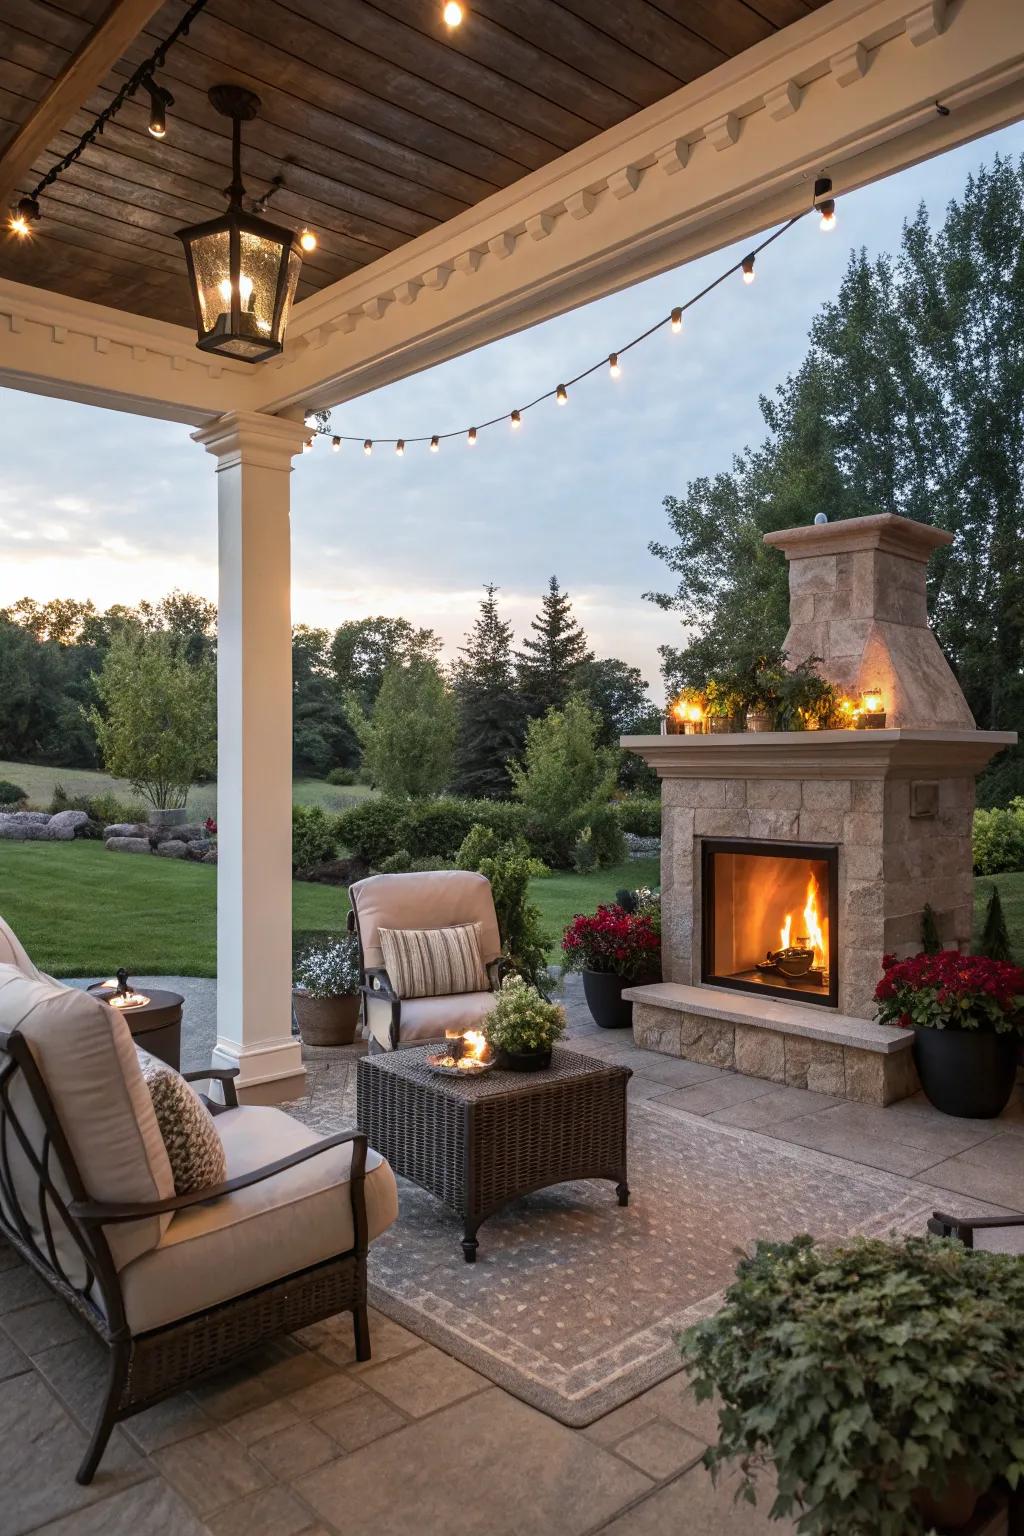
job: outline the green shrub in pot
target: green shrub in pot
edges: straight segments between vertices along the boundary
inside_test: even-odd
[[[518,975],[512,974],[504,979],[495,1004],[485,1021],[484,1032],[492,1049],[500,1053],[507,1066],[519,1066],[525,1062],[529,1067],[549,1064],[553,1044],[563,1035],[566,1026],[565,1013],[561,1006],[549,1002],[531,985]]]
[[[758,1475],[771,1471],[777,1484],[770,1518],[799,1520],[800,1536],[904,1536],[924,1531],[967,1490],[978,1496],[1003,1477],[1015,1486],[1024,1474],[1024,1261],[1013,1255],[968,1250],[956,1242],[914,1236],[895,1243],[860,1238],[825,1246],[804,1235],[784,1244],[759,1243],[753,1257],[742,1259],[721,1311],[684,1332],[679,1344],[699,1401],[719,1397],[719,1441],[703,1457],[714,1475],[724,1464],[737,1463],[742,1474],[738,1497],[755,1504]]]

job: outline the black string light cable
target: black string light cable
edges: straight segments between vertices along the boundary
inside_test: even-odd
[[[475,445],[479,432],[506,422],[517,430],[525,413],[553,398],[560,405],[568,404],[570,390],[604,367],[614,379],[621,375],[621,358],[668,325],[674,333],[681,330],[684,315],[735,274],[741,273],[745,283],[754,282],[756,258],[813,211],[821,213],[821,230],[830,231],[836,226],[835,205],[830,178],[822,177],[816,180],[812,205],[794,215],[684,303],[675,307],[637,336],[591,365],[521,406],[467,428],[419,436],[374,438],[359,434],[344,434],[333,431],[328,412],[306,412],[305,423],[311,434],[305,446],[308,452],[318,436],[330,437],[333,450],[338,451],[344,442],[361,443],[365,454],[370,455],[376,445],[393,446],[400,457],[412,445],[426,443],[435,454],[443,442],[464,436],[470,446]]]
[[[9,226],[14,235],[25,236],[31,233],[31,225],[40,219],[39,197],[67,170],[73,165],[129,100],[143,87],[150,94],[150,116],[149,131],[154,137],[162,139],[166,133],[166,108],[173,104],[173,96],[155,80],[155,72],[162,68],[171,47],[189,32],[192,23],[206,5],[207,0],[193,0],[173,30],[145,61],[139,65],[113,98],[68,153],[52,167],[27,196],[22,197],[10,217]]]

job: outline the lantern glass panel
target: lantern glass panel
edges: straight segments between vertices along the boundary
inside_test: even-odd
[[[229,236],[225,231],[199,236],[191,241],[191,250],[195,273],[196,290],[204,336],[217,327],[219,317],[226,317],[219,329],[229,329],[230,316]]]

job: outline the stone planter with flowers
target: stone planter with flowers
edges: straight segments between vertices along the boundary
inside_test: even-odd
[[[293,1007],[303,1043],[310,1046],[333,1047],[348,1045],[354,1041],[359,1017],[360,999],[358,990],[360,979],[358,945],[354,937],[345,935],[332,942],[308,950],[296,961],[293,979]]]
[[[950,1115],[971,1118],[995,1118],[1003,1112],[1013,1091],[1024,1025],[1024,970],[1010,963],[948,949],[899,961],[889,954],[883,957],[884,974],[876,990],[878,1022],[913,1029],[915,1062],[924,1092],[935,1107]]]
[[[621,996],[625,988],[659,981],[661,971],[660,899],[651,892],[643,892],[644,899],[632,912],[617,904],[601,905],[594,915],[577,915],[564,933],[562,944],[565,969],[581,973],[587,1004],[596,1023],[603,1028],[631,1028],[633,1004]]]

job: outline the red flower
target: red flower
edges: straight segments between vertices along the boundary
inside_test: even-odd
[[[634,979],[656,970],[660,953],[660,934],[650,915],[630,914],[617,905],[601,905],[594,915],[577,915],[565,931],[562,944],[567,969],[599,971]]]
[[[875,990],[879,1020],[908,1028],[912,1023],[926,1028],[979,1029],[1002,1032],[1018,1029],[1024,1008],[1024,969],[1011,964],[953,950],[945,950],[932,954],[922,953],[901,961],[888,954],[883,961],[884,973]]]
[[[211,817],[207,817],[204,823],[204,828],[207,833],[212,836],[217,834],[217,822]]]

